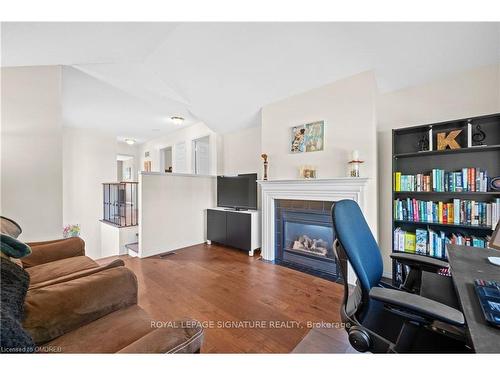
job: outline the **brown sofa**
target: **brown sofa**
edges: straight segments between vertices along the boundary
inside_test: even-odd
[[[22,259],[22,266],[30,277],[30,284],[25,298],[23,327],[31,336],[41,352],[88,353],[199,353],[203,338],[203,329],[198,322],[188,319],[175,322],[165,322],[162,328],[154,328],[151,317],[137,305],[138,291],[137,279],[134,273],[125,267],[123,260],[117,260],[101,266],[91,259],[85,256],[84,243],[79,237],[61,240],[31,243],[32,254]]]
[[[166,328],[153,329],[151,317],[137,305],[137,281],[134,273],[122,265],[78,278],[45,286],[29,289],[25,301],[25,317],[23,325],[43,352],[84,353],[199,353],[203,337],[203,330],[196,321],[186,320],[169,324]]]

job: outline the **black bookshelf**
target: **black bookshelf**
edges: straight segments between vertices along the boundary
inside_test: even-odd
[[[500,113],[488,115],[466,118],[443,122],[396,129],[392,131],[392,207],[392,245],[394,253],[394,230],[398,227],[405,231],[414,232],[416,228],[428,228],[448,234],[458,232],[465,235],[484,236],[492,235],[492,228],[484,225],[453,224],[404,220],[395,220],[394,215],[394,203],[396,199],[414,198],[418,200],[451,202],[456,198],[463,200],[473,200],[479,202],[490,202],[500,197],[500,191],[464,191],[460,192],[444,191],[394,191],[394,172],[400,172],[405,175],[427,174],[434,168],[450,171],[458,171],[464,168],[478,168],[488,171],[488,177],[500,176]],[[456,139],[462,148],[456,149],[437,150],[437,133],[446,132],[458,129],[463,130]],[[473,145],[469,147],[468,124],[472,123],[472,130],[474,133],[477,124],[487,136],[483,141],[483,145]],[[393,283],[398,286],[399,280],[404,279],[404,267],[398,267],[397,261],[393,261]],[[419,142],[424,136],[428,136],[432,128],[432,149],[421,151]],[[398,275],[398,269],[403,271],[403,275]]]
[[[396,154],[393,156],[396,158],[420,157],[425,156],[440,155],[444,155],[466,153],[472,153],[492,151],[500,150],[500,145],[493,145],[489,146],[476,146],[464,148],[456,149],[439,150],[427,151],[420,151],[404,153]]]
[[[462,228],[474,230],[478,230],[491,232],[492,231],[491,227],[484,225],[476,225],[462,224],[440,223],[423,221],[401,220],[394,220],[395,223],[408,226],[419,226],[426,227],[430,226],[439,227]]]
[[[414,195],[439,195],[444,196],[451,195],[455,197],[463,196],[464,198],[468,197],[481,196],[481,195],[488,196],[495,196],[500,197],[500,191],[475,192],[468,192],[470,191],[462,192],[437,192],[417,191],[396,191],[393,193],[397,196]]]

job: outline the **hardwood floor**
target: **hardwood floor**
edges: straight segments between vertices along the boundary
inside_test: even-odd
[[[179,250],[175,254],[162,257],[158,256],[142,259],[123,256],[125,263],[137,275],[139,284],[139,303],[155,320],[168,321],[188,317],[196,319],[206,325],[202,353],[291,353],[311,329],[307,322],[340,322],[339,310],[343,289],[341,285],[293,270],[261,261],[258,255],[249,258],[246,252],[220,246],[202,244]],[[313,351],[319,351],[344,353],[349,347],[345,331],[340,328],[328,331],[331,338],[326,344],[313,341]],[[309,339],[297,348],[296,352],[309,352]],[[240,325],[222,329],[220,324]],[[260,329],[248,326],[260,322]]]

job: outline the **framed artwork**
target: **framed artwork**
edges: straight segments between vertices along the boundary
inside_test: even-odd
[[[300,126],[292,127],[291,132],[291,147],[290,151],[293,153],[300,153],[305,151],[305,136],[306,130],[305,125]]]
[[[296,153],[308,152],[323,151],[324,149],[324,121],[320,121],[316,122],[310,123],[303,125],[291,127],[291,132],[290,153]]]
[[[316,168],[312,166],[308,165],[304,165],[299,168],[299,176],[302,178],[307,179],[311,179],[316,178]]]

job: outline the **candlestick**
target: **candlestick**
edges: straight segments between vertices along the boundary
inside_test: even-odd
[[[266,154],[261,154],[261,157],[264,161],[264,173],[263,180],[268,180],[268,155]]]
[[[352,156],[351,160],[357,161],[358,159],[359,161],[359,151],[357,150],[353,150],[352,152]]]

